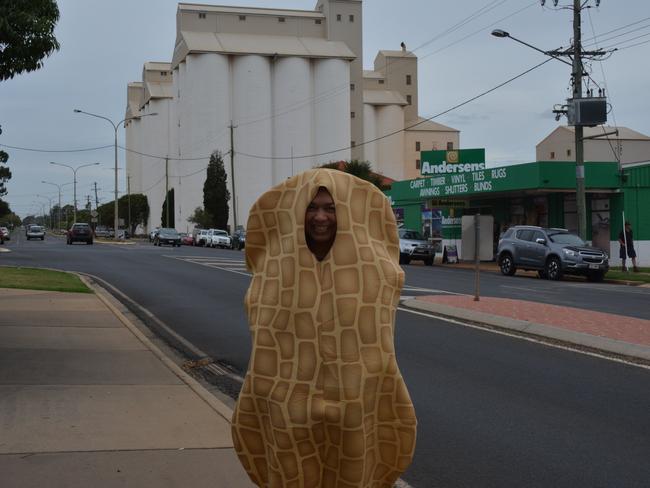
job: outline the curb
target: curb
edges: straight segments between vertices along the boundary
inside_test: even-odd
[[[197,381],[189,375],[170,359],[139,330],[112,302],[110,293],[99,285],[97,281],[89,280],[88,275],[77,273],[72,273],[77,275],[85,285],[89,287],[96,295],[109,309],[145,347],[149,349],[163,364],[216,412],[230,424],[233,414],[233,410],[216,398]]]
[[[443,317],[465,321],[478,326],[514,333],[521,336],[532,337],[551,344],[560,344],[574,348],[578,347],[589,351],[646,365],[650,364],[650,347],[568,330],[553,326],[515,319],[438,304],[410,299],[400,301],[401,306],[409,309],[427,312]]]

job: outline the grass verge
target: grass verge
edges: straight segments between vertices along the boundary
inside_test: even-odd
[[[64,272],[33,268],[13,267],[0,267],[0,288],[8,288],[37,290],[71,292],[82,293],[93,293],[76,275]]]
[[[630,267],[630,270],[626,272],[622,271],[620,267],[612,267],[606,275],[606,279],[610,279],[632,281],[637,281],[646,283],[650,283],[650,268],[646,267],[639,268],[639,272],[633,272]]]

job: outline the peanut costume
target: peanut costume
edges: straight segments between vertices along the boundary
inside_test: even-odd
[[[338,170],[316,169],[297,175],[262,195],[251,209],[247,228],[246,263],[253,276],[245,301],[253,344],[249,368],[233,415],[232,430],[236,453],[253,482],[264,488],[389,488],[411,462],[415,446],[416,420],[414,409],[396,361],[394,346],[394,315],[405,276],[398,264],[399,251],[396,224],[389,202],[376,186]],[[307,246],[304,232],[305,210],[321,186],[327,188],[335,203],[337,230],[335,241],[327,256],[319,262]]]

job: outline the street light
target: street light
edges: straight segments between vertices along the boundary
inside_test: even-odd
[[[118,238],[119,219],[118,218],[118,166],[117,143],[117,134],[119,126],[124,123],[131,120],[137,120],[147,116],[154,116],[158,115],[156,112],[125,118],[116,123],[107,117],[78,109],[74,109],[74,113],[79,113],[105,120],[111,124],[114,130],[114,139],[115,179],[115,184],[114,219],[114,226],[115,238]]]
[[[494,37],[503,38],[509,38],[536,51],[537,51],[572,67],[572,64],[551,53],[552,52],[545,51],[521,40],[512,36],[509,32],[499,29],[494,29],[491,33]]]
[[[54,198],[43,195],[37,194],[36,197],[47,199],[49,202],[49,213],[48,215],[50,223],[50,227],[51,229],[53,228],[52,221],[52,201],[53,199]]]
[[[42,182],[43,184],[47,184],[55,186],[58,188],[58,227],[60,231],[61,229],[61,188],[72,183],[68,182],[70,183],[59,184],[43,180]]]
[[[76,185],[77,181],[76,177],[76,173],[80,168],[97,165],[101,163],[90,163],[81,165],[75,168],[69,165],[61,163],[53,162],[51,160],[50,164],[66,167],[73,171],[73,175],[74,197],[73,196],[74,202],[74,215],[73,220],[75,224],[76,222],[77,201],[76,196]]]

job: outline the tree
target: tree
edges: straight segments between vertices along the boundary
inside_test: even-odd
[[[385,190],[384,180],[383,175],[373,172],[372,169],[371,162],[366,161],[351,160],[353,161],[344,161],[329,163],[322,165],[321,168],[337,169],[353,175],[361,179],[368,181],[376,186],[381,190]]]
[[[188,218],[188,222],[196,224],[200,228],[210,228],[213,223],[213,217],[208,213],[201,207],[197,207],[194,211],[192,215]]]
[[[207,169],[207,175],[203,190],[203,207],[206,213],[212,217],[212,227],[219,229],[226,229],[228,224],[229,208],[228,202],[230,199],[230,194],[227,188],[227,175],[225,171],[222,155],[220,151],[216,151],[212,153]]]
[[[59,11],[55,0],[12,0],[0,2],[0,81],[10,79],[19,74],[36,70],[43,66],[43,59],[59,49],[59,44],[54,35],[54,29],[59,18]]]
[[[168,192],[162,206],[161,223],[161,227],[175,228],[174,215],[174,190],[172,187]],[[167,212],[168,207],[169,209],[169,217],[168,219]]]
[[[131,194],[131,227],[129,231],[131,235],[135,235],[135,229],[140,225],[145,226],[148,220],[150,211],[146,195],[142,194]],[[114,200],[98,206],[98,221],[101,223],[114,223]],[[118,211],[121,216],[129,216],[129,198],[127,194],[118,199]]]

